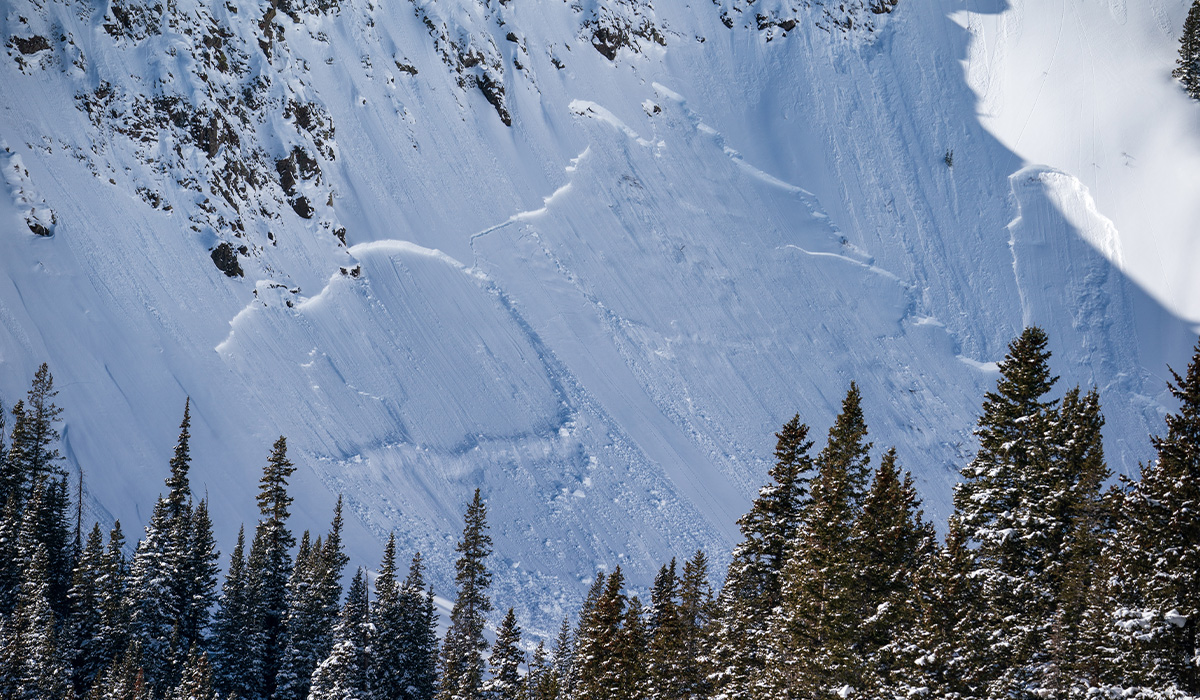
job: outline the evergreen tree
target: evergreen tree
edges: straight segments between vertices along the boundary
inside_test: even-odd
[[[458,594],[450,616],[450,624],[443,644],[441,656],[441,673],[438,700],[476,700],[481,697],[483,678],[483,652],[488,648],[483,633],[487,613],[493,610],[487,591],[492,576],[484,563],[491,551],[492,541],[486,533],[486,507],[477,488],[473,500],[466,511],[463,537],[456,548],[460,555],[455,565]]]
[[[166,689],[174,687],[189,649],[203,642],[210,608],[216,596],[217,554],[206,502],[193,507],[188,475],[190,470],[190,404],[188,400],[166,482],[167,495],[159,497],[131,565],[128,586],[131,633],[138,638],[143,652],[145,681],[152,687]]]
[[[887,651],[897,661],[898,671],[884,679],[885,686],[881,694],[888,697],[908,697],[967,698],[976,697],[981,685],[973,660],[980,657],[979,650],[987,644],[986,632],[979,624],[981,606],[978,583],[972,577],[974,563],[964,530],[955,517],[950,518],[945,548],[931,547],[914,574],[914,590],[917,614],[913,624],[899,630]]]
[[[177,638],[176,627],[179,611],[173,589],[180,581],[176,558],[178,551],[171,539],[177,532],[169,518],[166,500],[160,497],[145,530],[145,536],[138,544],[130,569],[126,590],[131,635],[141,645],[145,680],[152,688],[160,687],[165,688],[173,684],[170,662],[178,651],[172,647],[172,641]]]
[[[58,700],[68,693],[70,686],[70,672],[62,657],[58,643],[55,616],[49,602],[50,583],[49,558],[45,546],[39,544],[28,565],[21,587],[17,605],[11,618],[5,620],[0,655],[0,696],[17,700]]]
[[[854,588],[854,563],[850,555],[852,529],[854,525],[857,471],[866,461],[865,425],[861,419],[857,390],[853,384],[843,404],[843,412],[830,430],[828,443],[817,460],[818,471],[811,487],[811,501],[805,511],[804,523],[784,570],[780,605],[771,616],[768,665],[760,680],[773,697],[812,696],[862,687],[864,670],[854,654],[852,634],[858,622]]]
[[[714,612],[714,603],[709,583],[708,558],[702,550],[697,550],[691,559],[685,563],[683,575],[680,584],[680,600],[679,611],[682,624],[683,649],[683,661],[680,667],[680,681],[681,697],[695,700],[708,697],[711,689],[708,679],[711,672],[706,640],[710,636]]]
[[[184,583],[178,598],[180,611],[179,626],[181,648],[203,645],[209,622],[209,612],[216,601],[218,565],[219,553],[216,548],[207,499],[200,501],[192,511],[186,538],[181,537],[178,541],[186,544],[178,554],[180,577]]]
[[[405,697],[405,665],[407,661],[404,654],[404,634],[400,587],[396,579],[395,536],[393,532],[389,537],[375,584],[375,599],[371,611],[371,622],[375,631],[375,639],[372,649],[373,655],[370,679],[370,686],[375,700],[400,700]]]
[[[576,677],[575,654],[575,635],[571,625],[569,617],[564,617],[550,659],[550,665],[549,674],[554,681],[544,693],[544,698],[564,698],[573,697]],[[603,581],[598,574],[597,580]]]
[[[1180,80],[1188,94],[1193,98],[1200,99],[1200,0],[1194,1],[1186,17],[1180,42],[1179,57],[1177,61],[1178,66],[1173,72],[1173,76]]]
[[[559,686],[557,676],[549,661],[544,642],[539,641],[529,664],[525,687],[526,696],[531,700],[557,700],[559,693]]]
[[[6,490],[5,496],[14,493],[18,495],[31,493],[34,486],[39,480],[50,479],[66,475],[61,465],[62,458],[56,446],[60,436],[55,425],[61,421],[62,410],[52,402],[57,393],[53,386],[53,378],[44,362],[36,372],[25,401],[18,401],[13,410],[14,425],[3,467],[0,471],[0,486]]]
[[[904,655],[896,653],[896,641],[918,622],[922,602],[919,597],[920,570],[928,561],[935,545],[935,531],[923,519],[911,473],[902,474],[896,464],[895,450],[891,449],[885,455],[866,495],[860,515],[854,526],[850,548],[856,580],[853,586],[857,615],[861,621],[852,638],[856,653],[871,670],[866,678],[885,684],[890,676],[907,673]]]
[[[179,435],[172,458],[169,463],[170,475],[166,481],[168,491],[167,502],[167,515],[170,520],[175,521],[190,513],[191,501],[191,490],[188,476],[191,464],[190,449],[190,397],[185,399],[185,411],[181,422]]]
[[[40,476],[35,483],[23,510],[19,515],[20,525],[17,540],[17,568],[22,571],[29,566],[34,552],[40,547],[45,548],[48,559],[48,599],[57,619],[65,620],[70,612],[67,597],[72,569],[70,527],[68,517],[70,506],[65,479],[48,479]]]
[[[1073,684],[1079,692],[1100,682],[1098,647],[1103,644],[1103,614],[1096,607],[1101,599],[1107,599],[1107,583],[1096,573],[1110,565],[1103,558],[1104,543],[1111,537],[1111,516],[1101,488],[1111,475],[1104,458],[1101,430],[1104,423],[1097,391],[1093,389],[1082,397],[1077,387],[1067,392],[1061,403],[1053,444],[1057,453],[1048,477],[1052,479],[1043,510],[1053,527],[1045,529],[1048,536],[1041,568],[1042,586],[1050,590],[1056,604],[1050,623],[1048,662],[1037,667],[1035,684],[1043,697],[1067,697]]]
[[[482,685],[482,697],[488,700],[526,700],[525,686],[520,676],[519,670],[525,659],[520,647],[521,629],[516,621],[514,609],[510,608],[497,633],[497,637],[488,661],[491,677]]]
[[[92,528],[74,570],[71,588],[68,595],[71,606],[67,636],[71,643],[72,684],[78,697],[84,695],[112,659],[112,650],[106,648],[101,632],[103,621],[103,591],[105,571],[105,554],[103,534],[98,523]]]
[[[735,549],[717,605],[717,618],[711,632],[711,657],[714,670],[711,680],[716,693],[730,700],[745,700],[758,697],[753,683],[765,664],[768,615],[781,601],[780,576],[785,563],[788,544],[795,538],[808,497],[807,485],[813,465],[809,452],[813,444],[808,438],[808,426],[801,423],[797,414],[776,433],[775,464],[769,472],[772,482],[761,489],[749,512],[737,521],[744,539]]]
[[[167,700],[218,700],[218,696],[213,687],[211,668],[206,654],[193,649],[190,653],[182,671],[180,681],[169,696]]]
[[[1184,377],[1171,370],[1170,391],[1179,403],[1178,411],[1166,417],[1167,435],[1151,438],[1158,458],[1143,467],[1141,477],[1123,500],[1117,538],[1123,545],[1118,578],[1124,585],[1119,594],[1118,622],[1127,637],[1123,644],[1132,651],[1123,661],[1128,664],[1125,684],[1175,691],[1191,695],[1200,695],[1200,638],[1200,519],[1195,515],[1200,509],[1200,342]]]
[[[230,560],[213,626],[213,639],[211,645],[215,685],[222,694],[230,694],[245,699],[257,698],[262,675],[263,639],[262,625],[258,610],[252,604],[249,576],[244,556],[244,528],[239,530],[237,541]]]
[[[826,445],[816,459],[816,470],[835,468],[846,475],[852,505],[857,510],[865,495],[868,482],[871,476],[869,451],[872,445],[865,440],[868,431],[861,405],[861,394],[855,382],[851,382],[850,388],[842,403],[842,408],[829,432]]]
[[[262,676],[247,700],[259,697],[268,698],[273,696],[285,646],[284,619],[287,613],[287,587],[292,571],[291,548],[297,544],[286,524],[292,499],[287,492],[287,480],[295,471],[294,465],[288,460],[286,440],[282,435],[275,443],[261,478],[257,502],[262,518],[258,521],[247,564],[247,588],[249,603],[260,626],[257,631],[261,636],[260,656],[256,664]]]
[[[126,594],[128,567],[124,552],[125,540],[119,521],[115,521],[109,533],[109,541],[102,563],[102,571],[98,593],[100,616],[100,624],[95,641],[95,657],[109,662],[115,659],[124,651],[129,643],[129,611]]]
[[[310,538],[310,533],[306,530],[302,535],[288,587],[288,609],[284,624],[287,639],[276,681],[275,700],[303,700],[307,697],[313,671],[321,660],[328,656],[328,650],[318,656],[314,648],[320,632],[317,628],[321,604],[315,586],[320,551],[314,551]]]
[[[616,664],[615,674],[619,691],[614,697],[624,700],[638,700],[647,694],[649,683],[645,653],[648,640],[645,624],[642,603],[636,595],[630,598],[622,624],[620,641],[614,657]]]
[[[359,568],[350,587],[335,630],[333,649],[329,657],[320,663],[313,675],[309,700],[372,700],[368,686],[370,671],[370,631],[368,595],[364,572]]]
[[[0,514],[0,617],[9,615],[15,607],[19,591],[22,571],[19,544],[22,521],[18,498],[11,496],[5,500],[3,510]]]
[[[11,437],[0,462],[0,496],[6,502],[12,501],[12,507],[19,509],[25,495],[25,481],[26,477],[23,448],[27,448],[29,441],[28,432],[29,428],[23,400],[19,400],[11,409],[13,424]]]
[[[5,479],[5,475],[4,466],[6,462],[8,448],[6,440],[6,409],[5,411],[3,400],[0,400],[0,505],[7,499],[9,487]]]
[[[152,700],[153,695],[144,675],[141,665],[142,653],[135,639],[113,663],[97,682],[89,696],[89,700]]]
[[[399,628],[400,642],[399,655],[402,678],[399,684],[400,700],[433,700],[438,688],[438,667],[439,655],[437,631],[438,617],[432,587],[426,589],[424,579],[424,565],[419,551],[413,557],[408,574],[399,592]]]
[[[575,665],[577,675],[573,697],[579,700],[615,700],[626,697],[627,681],[622,655],[626,640],[623,630],[628,600],[624,590],[624,577],[619,566],[606,579],[604,589],[581,622],[576,637]]]
[[[995,392],[987,392],[976,432],[981,446],[974,459],[961,471],[964,481],[955,488],[955,513],[975,551],[974,575],[981,585],[983,619],[978,622],[988,631],[988,642],[968,664],[984,678],[991,698],[1031,690],[1033,669],[1046,661],[1044,640],[1055,608],[1053,592],[1045,586],[1042,576],[1056,524],[1041,506],[1050,498],[1052,483],[1044,476],[1054,468],[1055,452],[1051,439],[1057,419],[1056,402],[1045,398],[1057,379],[1050,374],[1046,334],[1037,327],[1028,328],[1010,344],[1007,357],[999,363],[1000,375]]]
[[[339,496],[330,530],[324,543],[319,536],[314,545],[309,546],[309,535],[305,531],[288,586],[288,611],[284,622],[286,643],[277,680],[276,700],[304,700],[307,696],[312,674],[318,663],[330,655],[333,644],[333,633],[338,614],[341,591],[340,579],[347,560],[341,545],[342,513],[342,501]]]
[[[679,599],[679,583],[676,571],[676,562],[673,558],[670,563],[662,567],[656,577],[652,588],[648,630],[649,642],[647,653],[647,698],[664,700],[684,697],[684,667],[687,662],[685,644],[687,642],[683,616]]]

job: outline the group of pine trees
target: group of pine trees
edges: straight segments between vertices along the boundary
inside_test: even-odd
[[[0,424],[0,700],[62,700],[69,697],[102,700],[212,700],[231,697],[246,700],[411,700],[431,698],[437,683],[437,614],[419,553],[403,582],[396,581],[395,540],[389,542],[375,585],[375,602],[369,602],[365,572],[357,570],[343,603],[342,578],[348,561],[342,546],[342,504],[339,498],[329,532],[313,540],[306,531],[297,543],[287,524],[292,499],[286,489],[293,471],[284,437],[275,442],[262,475],[257,501],[261,513],[247,554],[244,532],[240,532],[219,594],[217,552],[206,500],[195,500],[190,489],[190,402],[186,406],[163,497],[158,498],[144,535],[130,554],[119,522],[109,531],[107,543],[98,523],[84,535],[80,492],[72,506],[63,461],[56,448],[61,410],[54,403],[53,379],[44,364],[36,374],[27,399],[12,407],[14,424],[6,442]]]
[[[0,426],[0,700],[78,698],[114,700],[779,700],[830,698],[1096,698],[1184,699],[1200,696],[1200,344],[1184,376],[1172,373],[1171,391],[1179,403],[1139,480],[1114,482],[1104,460],[1099,394],[1075,387],[1056,397],[1044,331],[1030,327],[1011,343],[978,422],[979,451],[963,471],[943,540],[923,517],[912,477],[889,449],[874,463],[860,390],[853,382],[819,452],[798,415],[780,428],[770,480],[738,523],[743,534],[720,589],[714,592],[705,552],[662,566],[645,601],[627,589],[621,568],[597,576],[577,616],[566,619],[549,650],[540,640],[531,655],[512,607],[502,616],[490,645],[484,631],[492,617],[486,506],[478,490],[468,506],[455,569],[456,598],[440,643],[437,612],[420,553],[399,581],[395,537],[388,541],[371,596],[365,571],[358,569],[345,592],[341,501],[325,536],[293,538],[286,481],[294,471],[282,437],[275,443],[259,484],[260,514],[248,552],[240,532],[219,591],[217,557],[206,500],[195,500],[188,487],[190,406],[186,407],[165,491],[131,557],[118,523],[105,541],[98,525],[84,536],[78,499],[74,506],[58,452],[53,380],[43,364],[25,401],[15,404],[7,442]]]

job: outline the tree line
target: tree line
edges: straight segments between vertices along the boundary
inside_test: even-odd
[[[478,489],[467,507],[455,567],[456,597],[441,641],[432,590],[419,552],[401,581],[394,536],[389,539],[372,586],[360,567],[346,588],[340,498],[327,534],[295,538],[288,528],[292,466],[284,437],[274,444],[259,482],[259,518],[248,550],[241,531],[221,584],[207,501],[193,497],[188,484],[190,407],[187,403],[165,490],[130,558],[118,523],[105,538],[98,524],[84,535],[80,503],[73,500],[56,446],[60,412],[46,365],[38,371],[26,400],[16,403],[7,445],[0,430],[0,699],[215,700],[786,700],[806,698],[1172,698],[1200,698],[1200,343],[1184,376],[1171,371],[1170,391],[1178,402],[1138,479],[1113,479],[1103,455],[1101,406],[1097,389],[1056,392],[1045,332],[1032,326],[1010,343],[995,389],[986,394],[976,429],[980,449],[962,471],[943,539],[924,518],[912,475],[903,469],[894,448],[877,452],[869,438],[860,389],[852,383],[819,452],[798,414],[780,428],[768,481],[738,524],[742,533],[721,586],[714,591],[705,552],[662,565],[645,602],[628,590],[620,567],[597,575],[579,611],[565,619],[553,643],[525,641],[514,608],[499,616],[491,601],[487,509]],[[484,628],[499,619],[491,644]]]

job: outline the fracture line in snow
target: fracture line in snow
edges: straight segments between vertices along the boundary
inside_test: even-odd
[[[546,213],[549,207],[556,200],[571,190],[574,182],[569,179],[567,183],[559,187],[551,194],[543,198],[543,206],[537,209],[524,211],[515,213],[506,220],[476,233],[469,238],[472,243],[477,239],[512,224],[536,218]],[[575,172],[580,162],[590,154],[590,145],[575,157],[571,159],[570,164],[563,169],[569,176]]]
[[[804,202],[810,213],[815,218],[825,220],[833,230],[838,231],[821,207],[815,195],[810,191],[776,177],[746,162],[740,152],[728,146],[722,133],[705,123],[697,112],[691,109],[682,95],[657,82],[653,82],[652,86],[659,95],[675,102],[681,109],[698,132],[711,136],[729,158],[742,170],[752,177],[766,184],[797,196]]]
[[[898,283],[902,286],[908,287],[898,276],[884,269],[867,262],[836,253],[816,251],[811,251],[793,244],[781,245],[781,249],[793,249],[810,256],[834,258],[863,268],[873,273],[894,281]]]
[[[647,147],[657,145],[654,141],[642,138],[636,132],[610,111],[596,103],[591,101],[575,99],[570,102],[569,107],[570,111],[580,116],[588,116],[610,125],[622,132],[641,146]]]

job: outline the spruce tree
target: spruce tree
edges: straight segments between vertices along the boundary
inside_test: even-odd
[[[5,478],[4,465],[6,462],[8,448],[6,439],[7,435],[6,430],[6,410],[2,399],[0,399],[0,505],[6,500],[9,488]]]
[[[962,469],[963,482],[955,488],[955,513],[974,549],[974,574],[981,586],[983,624],[990,642],[969,663],[987,684],[989,697],[1032,691],[1034,669],[1046,661],[1044,641],[1054,609],[1053,593],[1043,584],[1042,573],[1056,525],[1040,505],[1047,501],[1053,484],[1044,476],[1054,468],[1055,450],[1051,440],[1057,420],[1056,402],[1046,396],[1058,379],[1050,374],[1046,334],[1038,327],[1029,327],[1009,345],[1008,354],[999,364],[1000,375],[995,392],[987,392],[976,432],[981,446],[974,459]]]
[[[18,401],[12,412],[14,423],[4,464],[0,471],[0,484],[7,492],[5,496],[15,492],[19,497],[29,496],[36,482],[45,479],[52,479],[66,475],[61,465],[62,458],[56,446],[60,437],[56,425],[60,422],[62,410],[54,404],[53,400],[57,393],[53,386],[53,378],[44,362],[36,372],[25,401]]]
[[[1195,515],[1200,509],[1200,342],[1183,377],[1172,370],[1169,388],[1180,407],[1166,417],[1167,435],[1151,438],[1158,458],[1143,467],[1141,477],[1122,500],[1117,540],[1123,544],[1118,572],[1124,590],[1119,591],[1118,624],[1125,633],[1124,645],[1131,651],[1123,661],[1128,665],[1125,684],[1173,691],[1191,695],[1200,694],[1200,670],[1195,661],[1200,655],[1200,519]]]
[[[11,618],[5,620],[0,656],[0,696],[17,700],[60,700],[70,691],[70,672],[59,647],[55,615],[49,603],[50,583],[49,558],[45,545],[39,544],[26,569],[16,607]]]
[[[193,645],[202,646],[209,623],[209,613],[216,601],[219,553],[216,548],[212,524],[208,509],[208,500],[204,499],[198,503],[192,513],[189,546],[182,557],[187,584],[182,600],[184,613],[181,619],[181,640],[188,648]]]
[[[850,547],[856,508],[858,469],[866,463],[865,425],[862,421],[856,388],[853,384],[843,404],[843,412],[830,430],[828,442],[817,461],[818,472],[811,486],[811,501],[805,509],[804,522],[782,575],[781,603],[771,615],[768,660],[759,681],[773,698],[795,695],[820,695],[848,688],[861,688],[863,669],[854,655],[852,633],[858,622],[853,582],[855,575]]]
[[[954,516],[949,520],[945,548],[933,546],[920,563],[914,575],[914,590],[917,614],[913,624],[900,629],[887,650],[898,665],[898,671],[885,678],[881,694],[887,697],[910,697],[965,698],[976,697],[981,685],[974,660],[980,657],[979,650],[987,644],[986,632],[979,623],[981,606],[978,582],[972,577],[974,563],[965,532]]]
[[[645,624],[643,606],[638,596],[632,596],[629,601],[622,624],[619,645],[615,651],[613,658],[617,666],[616,671],[618,694],[612,697],[622,700],[639,700],[648,694],[650,683],[645,652],[648,640]]]
[[[717,618],[711,632],[711,655],[714,671],[711,681],[715,692],[731,700],[747,700],[758,696],[754,684],[765,663],[768,616],[780,604],[780,576],[785,563],[788,545],[796,536],[808,498],[807,486],[813,466],[809,452],[813,443],[807,438],[809,429],[796,415],[776,434],[775,463],[769,473],[772,482],[761,489],[749,512],[737,521],[744,539],[735,549],[717,605]]]
[[[1179,57],[1177,61],[1177,67],[1173,72],[1173,76],[1180,80],[1188,94],[1195,99],[1200,99],[1200,0],[1194,1],[1186,17],[1180,41]]]
[[[424,564],[419,551],[413,557],[408,574],[399,592],[399,625],[400,645],[398,651],[402,676],[399,685],[399,700],[433,700],[437,692],[439,655],[437,631],[438,617],[432,587],[427,589],[424,580]]]
[[[0,462],[0,495],[6,503],[12,501],[12,506],[19,509],[25,494],[25,476],[22,447],[27,444],[28,440],[26,435],[28,428],[23,400],[19,400],[10,410],[13,417],[13,426],[9,443]]]
[[[18,545],[22,528],[21,512],[19,508],[20,502],[18,498],[10,496],[5,500],[2,512],[0,512],[0,617],[6,616],[15,608],[18,595],[22,572],[20,552]]]
[[[557,700],[559,693],[559,686],[557,676],[551,664],[543,640],[539,642],[529,663],[525,692],[529,700]]]
[[[262,624],[258,610],[252,604],[249,576],[244,556],[245,539],[244,528],[239,530],[237,541],[231,556],[214,621],[211,648],[215,685],[221,693],[249,700],[258,697],[262,674],[261,670],[263,639]]]
[[[463,536],[456,548],[460,555],[455,565],[458,592],[441,652],[441,675],[437,698],[441,700],[476,700],[481,697],[484,665],[483,653],[488,648],[483,633],[487,613],[493,609],[487,591],[492,576],[485,563],[492,550],[491,538],[487,535],[486,508],[477,489],[466,512]]]
[[[177,637],[175,630],[179,614],[173,588],[182,583],[176,560],[178,551],[171,539],[177,532],[169,518],[166,500],[160,497],[145,530],[145,535],[138,545],[131,564],[126,589],[127,599],[126,606],[129,610],[130,633],[139,643],[142,649],[145,680],[152,688],[165,688],[172,684],[170,661],[177,655],[172,643]]]
[[[89,696],[89,700],[152,700],[154,694],[145,679],[141,664],[143,656],[136,640],[131,642],[120,656],[114,659],[113,663],[97,682]]]
[[[167,697],[167,700],[218,700],[218,696],[214,689],[211,668],[206,654],[193,649],[189,654],[181,674],[180,682]]]
[[[861,392],[853,380],[843,400],[841,410],[829,432],[826,445],[816,459],[816,470],[835,468],[846,475],[852,505],[856,511],[865,495],[868,482],[871,476],[869,451],[872,445],[865,440],[868,431],[861,405]]]
[[[575,653],[575,635],[571,625],[569,616],[565,616],[563,620],[550,657],[550,666],[549,673],[554,681],[545,692],[547,697],[560,698],[573,697],[576,676]]]
[[[680,584],[680,598],[679,611],[682,624],[683,648],[683,661],[680,667],[680,681],[681,697],[696,700],[708,697],[711,691],[709,679],[711,672],[711,660],[708,654],[707,640],[711,632],[714,613],[714,602],[709,581],[708,558],[702,550],[697,550],[691,559],[686,562]]]
[[[497,632],[497,637],[488,661],[490,676],[482,685],[482,697],[486,700],[526,700],[525,685],[522,681],[519,670],[525,659],[524,654],[520,648],[521,636],[521,629],[516,620],[514,609],[510,608]]]
[[[602,592],[581,622],[576,635],[575,661],[577,674],[573,697],[579,700],[619,699],[627,697],[627,675],[623,657],[624,647],[627,642],[624,629],[628,599],[624,590],[624,577],[618,565],[607,578]]]
[[[683,698],[684,667],[687,662],[685,645],[687,641],[679,596],[679,582],[676,571],[676,562],[673,558],[670,563],[661,568],[652,586],[648,630],[649,642],[646,655],[648,680],[646,697],[653,700]]]
[[[167,502],[167,517],[173,521],[190,514],[191,500],[190,482],[188,476],[191,464],[190,449],[190,397],[185,399],[185,411],[181,422],[179,434],[172,458],[169,462],[170,475],[166,481],[168,491]]]
[[[1100,681],[1098,647],[1104,643],[1099,600],[1107,598],[1107,584],[1098,574],[1110,565],[1103,558],[1104,545],[1111,535],[1111,514],[1101,489],[1111,475],[1104,458],[1101,430],[1104,423],[1097,391],[1093,389],[1082,397],[1078,387],[1066,393],[1061,403],[1053,444],[1057,452],[1048,475],[1052,480],[1042,512],[1054,526],[1048,529],[1041,570],[1042,586],[1051,592],[1055,607],[1049,626],[1049,661],[1037,667],[1035,684],[1044,697],[1067,697],[1071,686],[1082,693],[1083,687],[1095,687]]]
[[[335,629],[333,649],[328,657],[319,664],[312,677],[312,686],[307,700],[373,700],[368,687],[369,681],[371,657],[370,648],[371,641],[368,594],[364,572],[360,568],[353,579]]]
[[[103,600],[102,591],[106,572],[104,538],[98,522],[89,533],[86,544],[76,564],[68,597],[71,606],[67,635],[71,643],[71,656],[72,684],[78,697],[84,695],[111,660],[113,653],[105,647],[101,631],[103,623]]]
[[[302,534],[288,586],[288,610],[284,622],[286,642],[276,681],[274,700],[303,700],[307,697],[313,671],[318,663],[328,655],[329,649],[318,655],[314,648],[320,633],[317,629],[320,601],[315,588],[315,578],[318,567],[319,550],[315,552],[310,541],[310,534],[307,530]]]
[[[128,586],[131,632],[139,639],[144,657],[144,674],[146,683],[165,691],[175,685],[189,649],[203,642],[210,608],[215,600],[217,568],[217,554],[206,502],[193,506],[189,478],[190,465],[190,401],[186,401],[178,438],[165,483],[168,494],[159,497],[131,565]]]
[[[385,547],[383,558],[375,582],[375,599],[372,604],[370,616],[375,632],[375,639],[372,649],[373,662],[370,674],[370,686],[375,700],[399,700],[404,694],[403,682],[404,668],[402,614],[400,603],[400,585],[396,579],[395,536],[392,532]]]
[[[305,531],[288,586],[288,611],[284,622],[286,643],[277,678],[276,700],[304,700],[307,696],[312,674],[318,663],[330,655],[333,644],[333,631],[337,620],[341,590],[341,575],[347,560],[341,545],[342,513],[342,500],[339,496],[330,530],[324,543],[319,536],[315,544],[309,546],[309,534]]]
[[[119,521],[115,521],[109,533],[108,543],[103,560],[99,591],[100,625],[96,640],[96,657],[108,661],[115,659],[125,650],[129,642],[129,609],[127,604],[126,589],[129,570],[124,552],[125,538]]]
[[[932,526],[924,522],[911,473],[901,473],[896,463],[895,449],[891,449],[883,457],[864,501],[860,515],[855,523],[850,545],[856,580],[852,588],[860,624],[853,634],[853,644],[863,663],[870,669],[865,678],[884,685],[891,676],[907,674],[906,659],[896,651],[896,643],[918,622],[922,602],[919,597],[920,571],[927,564],[936,541]]]
[[[257,502],[262,518],[258,521],[247,564],[247,587],[249,603],[260,626],[257,631],[261,634],[260,658],[255,662],[262,676],[249,698],[273,696],[285,646],[284,621],[287,611],[287,586],[293,566],[290,550],[297,543],[287,526],[292,499],[287,492],[288,479],[295,471],[294,465],[288,460],[286,439],[281,436],[274,444],[261,478]]]
[[[40,547],[45,547],[48,559],[48,600],[58,619],[65,620],[69,614],[67,595],[70,584],[72,565],[72,550],[69,519],[70,504],[65,479],[50,479],[38,477],[19,517],[20,525],[16,545],[17,567],[20,571],[29,566],[34,552]]]

